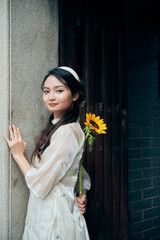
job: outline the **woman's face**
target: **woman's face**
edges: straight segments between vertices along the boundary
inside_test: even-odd
[[[44,87],[43,92],[44,90],[43,96],[43,100],[46,106],[49,111],[54,113],[54,118],[62,118],[67,111],[72,108],[73,101],[75,101],[77,100],[79,95],[78,93],[73,96],[72,95],[71,90],[56,78],[55,76],[51,75],[45,80]]]

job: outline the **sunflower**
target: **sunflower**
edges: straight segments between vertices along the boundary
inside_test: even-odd
[[[107,130],[106,124],[104,124],[104,120],[99,118],[101,117],[99,116],[95,116],[95,114],[87,113],[86,114],[86,120],[85,125],[89,127],[90,130],[94,131],[99,134],[106,134],[106,131],[104,130]]]
[[[83,130],[85,134],[85,139],[83,149],[85,150],[86,143],[88,142],[89,147],[91,151],[92,151],[95,139],[97,134],[106,134],[107,127],[103,119],[100,119],[100,116],[95,116],[95,114],[87,113],[86,114],[86,122],[83,123],[86,125]],[[82,171],[83,155],[80,161],[79,174],[79,195],[81,199],[82,193]]]

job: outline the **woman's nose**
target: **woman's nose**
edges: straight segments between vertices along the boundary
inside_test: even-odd
[[[50,100],[54,100],[55,98],[55,96],[53,92],[50,92],[49,99]]]

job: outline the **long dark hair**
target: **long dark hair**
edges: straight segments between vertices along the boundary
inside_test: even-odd
[[[46,76],[44,78],[41,87],[42,91],[44,88],[44,84],[48,77],[52,75],[54,76],[61,82],[71,90],[72,96],[73,96],[77,93],[79,93],[79,96],[77,100],[73,102],[73,107],[68,111],[65,114],[56,124],[53,124],[52,121],[54,119],[54,115],[53,113],[50,115],[48,123],[44,130],[42,131],[40,136],[37,142],[31,158],[33,166],[34,164],[34,160],[36,156],[41,160],[41,155],[48,146],[49,146],[51,137],[54,132],[61,126],[65,124],[77,121],[79,116],[79,110],[80,112],[79,106],[83,99],[83,86],[82,82],[78,81],[70,72],[61,68],[56,68],[51,70],[50,70]]]

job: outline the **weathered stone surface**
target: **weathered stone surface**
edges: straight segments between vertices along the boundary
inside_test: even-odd
[[[22,236],[26,211],[28,198],[28,191],[22,174],[13,160],[10,156],[7,146],[3,139],[2,134],[8,134],[8,124],[16,124],[20,129],[23,137],[27,144],[26,157],[29,161],[33,148],[35,138],[46,123],[48,118],[49,114],[46,110],[42,101],[42,92],[40,88],[41,83],[44,76],[48,70],[58,65],[58,1],[28,0],[14,0],[10,2],[6,0],[1,0],[0,17],[0,80],[0,169],[0,182],[1,186],[0,191],[0,240],[5,240],[9,239],[16,240],[20,240]]]

